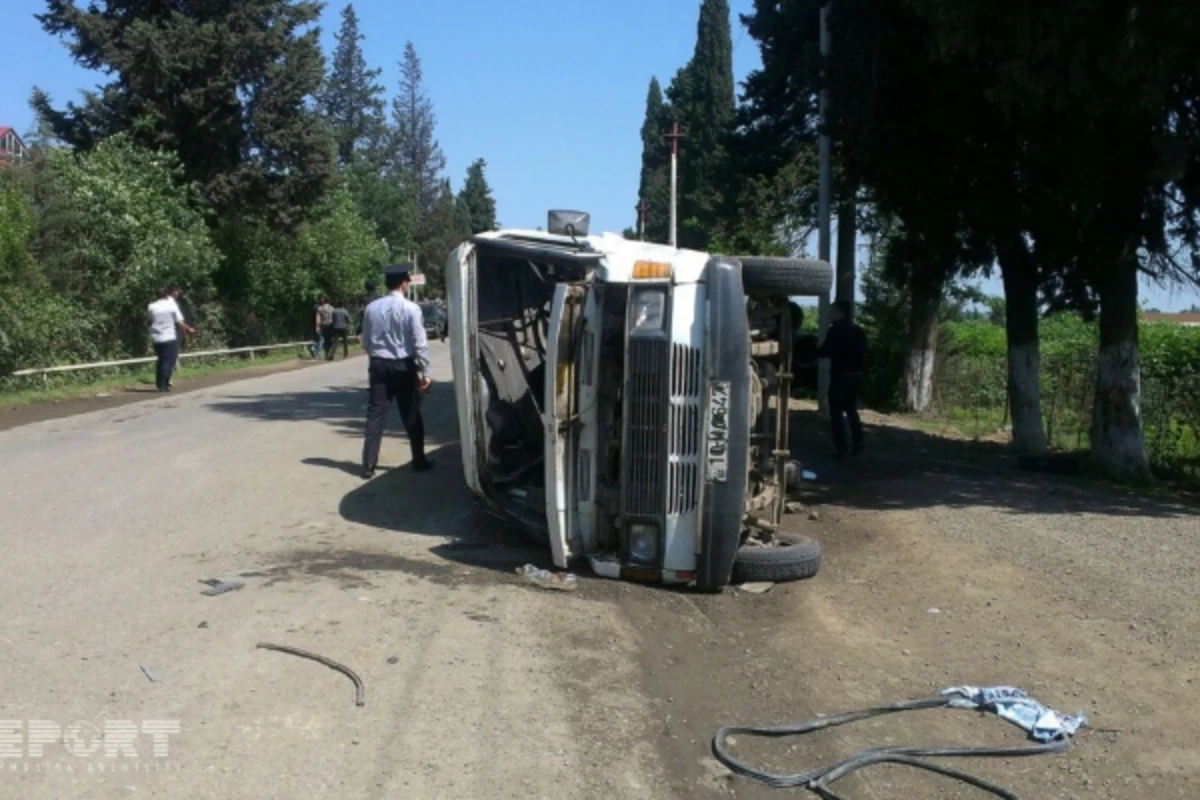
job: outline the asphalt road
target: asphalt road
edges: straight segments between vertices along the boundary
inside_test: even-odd
[[[0,798],[588,798],[779,798],[782,794],[721,773],[709,758],[710,737],[721,724],[778,725],[936,692],[946,686],[1012,684],[1065,711],[1086,710],[1095,727],[1055,759],[969,761],[961,766],[1030,798],[1192,798],[1200,796],[1200,755],[1191,708],[1198,675],[1196,579],[1200,556],[1194,505],[1014,473],[984,444],[943,439],[871,418],[868,456],[850,465],[804,460],[821,477],[802,491],[805,513],[788,517],[788,527],[818,538],[825,552],[817,580],[710,596],[588,577],[574,593],[548,592],[522,583],[513,570],[527,562],[549,563],[548,549],[490,520],[463,490],[447,353],[434,345],[438,382],[424,404],[436,472],[413,474],[397,416],[383,450],[384,472],[368,483],[358,476],[365,378],[362,359],[264,376],[0,431]],[[874,745],[1021,744],[1021,733],[999,720],[948,710],[880,721],[799,741],[738,742],[735,751],[778,772],[799,772]],[[836,787],[847,798],[966,798],[970,790],[922,772],[885,767],[852,775]],[[260,641],[305,648],[352,667],[366,683],[365,706],[356,708],[351,681],[321,664],[255,647]],[[794,453],[801,458],[825,449],[826,425],[798,412]],[[200,594],[206,580],[241,580],[245,587],[213,598]]]
[[[451,386],[439,382],[425,403],[436,473],[414,475],[397,416],[383,450],[382,466],[395,467],[366,484],[358,477],[365,362],[358,360],[260,378],[0,432],[0,535],[4,567],[0,590],[0,696],[8,723],[0,723],[0,797],[532,797],[663,797],[661,770],[655,750],[638,741],[649,717],[637,693],[635,635],[617,606],[520,585],[511,569],[546,554],[492,527],[462,488]],[[366,705],[355,707],[351,681],[320,664],[256,648],[263,641],[312,650],[354,668],[366,683]],[[581,634],[604,644],[564,671],[564,649]],[[202,596],[204,579],[242,580],[245,588],[216,597]],[[435,345],[436,378],[449,379],[446,352]],[[153,755],[155,720],[167,754]],[[121,745],[125,722],[136,726],[131,746]]]

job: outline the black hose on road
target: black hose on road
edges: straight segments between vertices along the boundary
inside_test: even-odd
[[[262,642],[257,644],[257,648],[276,651],[293,655],[320,663],[347,676],[355,685],[355,698],[356,706],[362,707],[365,703],[365,688],[362,680],[352,669],[338,662],[315,653],[298,648]]]
[[[961,771],[923,760],[927,758],[992,757],[1009,758],[1065,752],[1069,744],[1067,739],[1015,747],[960,748],[952,747],[890,747],[865,749],[840,762],[801,773],[786,775],[769,773],[755,768],[739,760],[726,750],[727,737],[738,735],[777,738],[802,735],[879,716],[907,711],[949,707],[953,698],[939,696],[898,702],[894,704],[822,717],[792,726],[761,728],[734,726],[723,727],[714,736],[712,747],[714,756],[734,773],[774,788],[805,788],[825,800],[842,800],[828,788],[834,782],[859,769],[882,763],[900,764],[936,773],[968,784],[1006,800],[1020,800],[1019,796],[1004,788]]]

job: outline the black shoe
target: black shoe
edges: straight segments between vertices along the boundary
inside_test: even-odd
[[[412,468],[414,472],[428,472],[433,470],[435,465],[435,460],[427,459],[413,461]]]
[[[862,454],[864,449],[862,444],[858,444],[853,447],[850,453],[851,457],[856,457]]]
[[[375,469],[371,468],[371,469],[364,468],[360,476],[365,480],[373,479],[375,475]]]

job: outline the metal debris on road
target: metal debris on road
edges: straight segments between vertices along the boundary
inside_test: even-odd
[[[154,673],[146,667],[140,665],[140,668],[143,673],[152,683],[156,683],[160,682]]]
[[[243,588],[245,584],[240,581],[230,581],[226,582],[211,580],[201,582],[208,584],[209,588],[203,591],[202,594],[208,596],[217,596]]]
[[[771,590],[775,584],[771,582],[752,582],[738,585],[737,588],[743,591],[754,594],[762,594]]]
[[[365,688],[362,680],[354,671],[344,665],[320,655],[302,649],[268,643],[261,642],[257,644],[257,648],[281,652],[318,662],[345,675],[352,680],[355,686],[355,704],[360,707],[365,705]]]

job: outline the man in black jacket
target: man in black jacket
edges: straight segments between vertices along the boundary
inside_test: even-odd
[[[830,358],[830,380],[828,400],[832,433],[837,457],[844,457],[848,451],[855,455],[861,452],[863,445],[863,431],[857,405],[865,368],[867,343],[864,331],[850,320],[851,304],[847,301],[836,301],[831,308],[831,325],[818,352],[818,358]],[[847,447],[846,426],[848,422],[852,439],[852,449]]]

